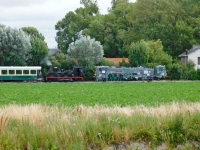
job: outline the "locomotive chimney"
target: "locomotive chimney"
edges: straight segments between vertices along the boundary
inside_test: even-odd
[[[57,67],[54,67],[54,72],[57,72]]]

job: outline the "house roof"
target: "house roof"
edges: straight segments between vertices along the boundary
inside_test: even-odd
[[[123,59],[126,60],[124,61],[128,63],[129,62],[128,58],[109,58],[105,58],[106,60],[111,61],[115,63],[115,67],[116,65],[118,68],[120,61],[121,63]]]
[[[186,52],[183,53],[178,56],[179,57],[185,57],[199,49],[200,49],[200,45],[193,45],[193,47],[189,50],[187,50],[187,55]]]
[[[60,50],[56,48],[50,48],[49,51],[49,55],[53,55],[58,51]]]

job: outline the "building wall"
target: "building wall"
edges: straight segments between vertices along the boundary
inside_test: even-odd
[[[200,57],[200,48],[194,52],[192,52],[192,53],[188,55],[188,60],[192,60],[195,64],[195,69],[200,69],[200,64],[198,64],[198,57]]]

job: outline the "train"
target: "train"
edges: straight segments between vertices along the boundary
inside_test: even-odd
[[[72,70],[62,70],[64,69],[58,70],[57,66],[52,69],[50,69],[45,77],[42,76],[42,67],[40,66],[0,66],[0,81],[35,81],[56,82],[64,82],[71,81],[69,82],[78,81],[84,81],[84,78],[83,67],[79,66],[74,66]],[[134,81],[142,80],[151,81],[155,79],[162,79],[166,78],[167,75],[165,66],[161,65],[159,65],[154,68],[148,68],[140,66],[138,67],[120,67],[120,68],[105,66],[96,66],[96,68],[94,74],[94,80],[97,81]]]
[[[137,67],[120,67],[120,68],[105,66],[98,66],[96,67],[95,78],[96,81],[135,81],[142,80],[151,81],[155,79],[165,79],[167,76],[166,69],[164,65],[158,65],[153,68],[149,68],[141,66]]]
[[[0,81],[36,81],[40,79],[41,78],[40,74],[41,76],[41,71],[42,67],[40,66],[0,66]]]
[[[71,70],[64,71],[62,68],[59,72],[58,69],[59,68],[55,67],[54,66],[53,71],[51,68],[45,79],[46,82],[57,82],[72,81],[70,82],[75,81],[82,81],[84,80],[83,71],[83,67],[76,66]]]

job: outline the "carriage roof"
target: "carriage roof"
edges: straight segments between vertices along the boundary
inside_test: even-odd
[[[0,70],[41,70],[41,66],[0,66]]]

